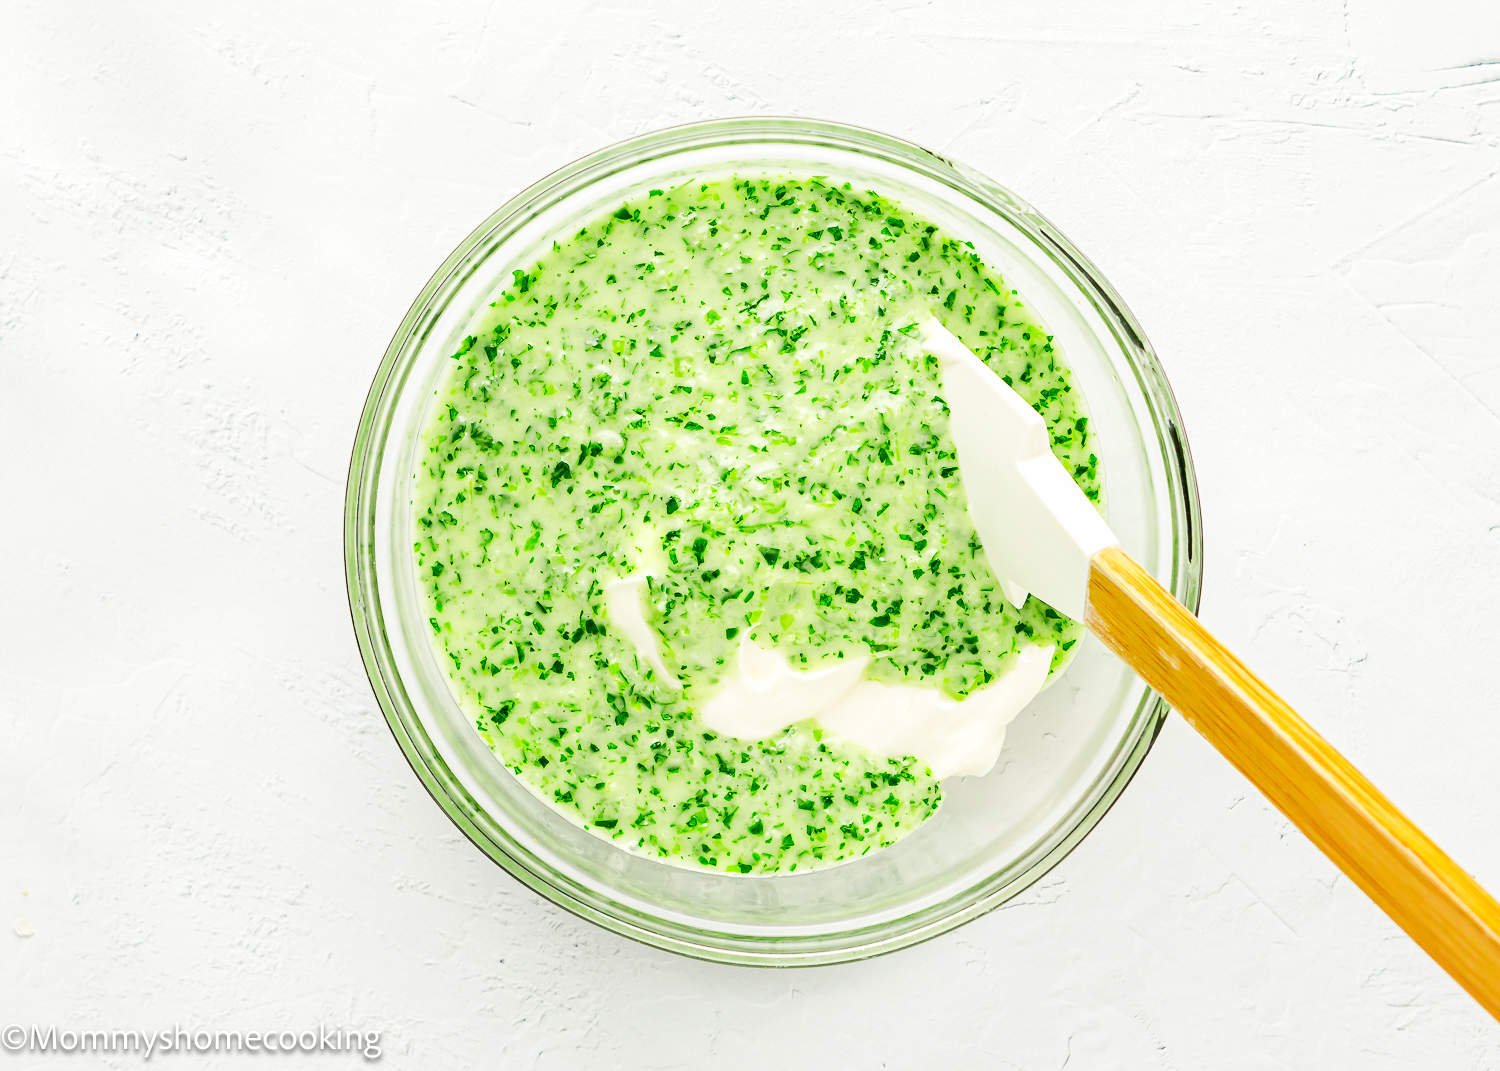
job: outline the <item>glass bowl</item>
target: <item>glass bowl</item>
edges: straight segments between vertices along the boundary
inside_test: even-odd
[[[493,757],[452,695],[431,644],[412,554],[411,483],[418,439],[451,354],[477,311],[551,240],[634,195],[688,176],[755,173],[818,174],[878,190],[975,247],[1009,282],[1056,339],[1092,415],[1109,518],[1125,546],[1192,609],[1197,607],[1201,570],[1200,516],[1194,471],[1174,398],[1142,330],[1115,291],[1058,230],[1026,203],[989,179],[914,144],[849,126],[799,119],[746,118],[707,122],[652,133],[603,149],[546,177],[507,202],[460,244],[417,296],[384,355],[363,411],[353,450],[345,510],[346,573],[352,616],[363,660],[390,728],[422,782],[459,828],[497,864],[553,902],[620,934],[672,951],[716,961],[768,965],[802,965],[855,960],[914,944],[991,910],[1036,882],[1093,828],[1143,760],[1165,717],[1165,704],[1090,638],[1070,667],[1013,725],[999,764],[988,776],[947,782],[944,805],[933,819],[890,849],[832,868],[794,875],[731,875],[695,871],[634,855],[592,836],[536,797]]]

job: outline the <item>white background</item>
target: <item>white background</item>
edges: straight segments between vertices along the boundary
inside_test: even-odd
[[[1091,837],[1045,881],[1009,906],[928,945],[866,964],[781,974],[700,964],[632,945],[562,913],[514,883],[458,835],[409,771],[372,701],[350,633],[341,574],[341,495],[348,449],[370,375],[408,303],[444,255],[502,200],[547,171],[603,144],[668,124],[735,113],[803,113],[876,127],[955,155],[1028,196],[1099,263],[1145,323],[1177,390],[1200,469],[1208,546],[1204,616],[1467,867],[1500,888],[1500,652],[1500,19],[1494,5],[1305,0],[1042,3],[490,3],[86,4],[41,0],[0,12],[0,915],[0,1020],[79,1026],[301,1028],[323,1022],[384,1030],[388,1065],[406,1067],[1496,1068],[1500,1030],[1181,722],[1171,721],[1134,784]]]

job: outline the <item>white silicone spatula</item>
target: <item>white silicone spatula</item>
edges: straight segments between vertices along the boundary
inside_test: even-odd
[[[1500,1019],[1500,905],[1262,681],[1205,630],[1199,621],[1123,550],[1104,520],[1051,453],[1046,425],[1022,398],[943,326],[932,320],[921,326],[924,347],[939,360],[966,495],[983,545],[1008,599],[1017,604],[1030,594],[1082,622],[1156,690],[1492,1015]]]

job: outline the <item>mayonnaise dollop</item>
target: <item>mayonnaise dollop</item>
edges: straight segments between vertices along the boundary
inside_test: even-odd
[[[700,714],[711,729],[725,735],[751,739],[764,738],[798,721],[812,720],[828,733],[883,757],[913,756],[927,763],[936,777],[987,774],[999,757],[1007,726],[1042,689],[1047,679],[1053,652],[1052,646],[1022,647],[1001,677],[960,701],[927,686],[877,682],[864,676],[873,659],[863,656],[804,671],[796,670],[780,652],[764,649],[749,641],[742,643],[736,669],[702,707]]]
[[[883,757],[913,756],[926,763],[937,778],[988,773],[998,759],[1008,726],[1046,684],[1054,649],[1051,645],[1022,647],[999,678],[960,701],[928,686],[876,682],[865,675],[873,660],[868,654],[804,670],[795,668],[783,654],[746,640],[741,643],[735,664],[698,713],[713,732],[740,739],[765,739],[796,723],[810,720],[832,735]],[[606,585],[606,607],[612,624],[632,643],[638,655],[670,687],[680,686],[663,665],[658,638],[645,617],[642,598],[646,577],[634,575]]]
[[[667,687],[680,688],[680,682],[667,668],[661,656],[659,637],[646,618],[643,599],[648,580],[644,574],[634,574],[605,584],[605,605],[607,614],[611,622],[633,646],[639,658],[650,666],[660,681]]]

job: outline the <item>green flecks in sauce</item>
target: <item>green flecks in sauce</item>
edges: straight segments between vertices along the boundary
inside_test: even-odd
[[[810,666],[869,650],[876,680],[925,682],[960,698],[994,679],[1021,645],[1055,643],[1061,663],[1079,628],[1033,598],[1018,612],[1005,603],[968,517],[936,364],[909,336],[916,318],[932,312],[1045,416],[1057,454],[1092,498],[1099,492],[1089,426],[1050,338],[974,251],[881,196],[812,178],[748,178],[683,184],[630,202],[564,240],[511,280],[457,348],[425,437],[416,484],[416,564],[430,600],[432,639],[481,735],[518,778],[598,835],[650,856],[732,872],[791,871],[853,858],[893,843],[932,815],[942,798],[939,784],[918,761],[879,758],[829,739],[805,723],[759,743],[709,733],[693,712],[734,663],[743,636]],[[606,584],[647,572],[646,613],[681,690],[657,677],[607,618]]]

